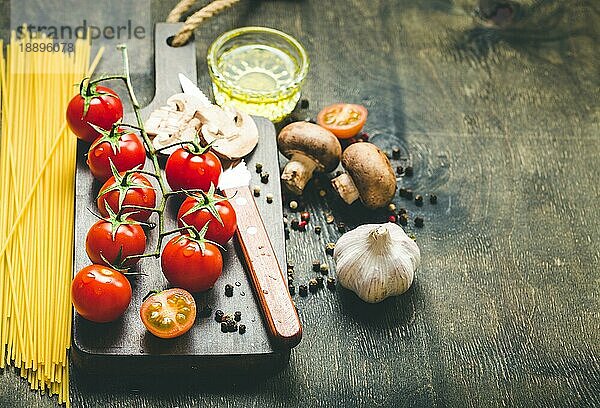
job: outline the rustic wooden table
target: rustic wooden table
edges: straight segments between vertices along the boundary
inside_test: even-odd
[[[422,194],[437,193],[438,204],[419,207],[399,197],[394,202],[426,220],[422,230],[409,226],[422,250],[422,264],[412,288],[404,296],[367,306],[346,290],[322,291],[304,298],[294,297],[304,325],[304,340],[292,353],[289,366],[278,376],[257,380],[232,380],[224,375],[218,385],[179,385],[177,379],[150,387],[105,386],[105,377],[90,381],[73,374],[71,396],[73,407],[164,407],[221,406],[225,407],[444,406],[600,406],[600,306],[599,302],[600,214],[599,208],[600,138],[599,70],[600,10],[594,1],[567,0],[521,1],[511,22],[501,28],[488,25],[474,13],[478,0],[368,1],[245,1],[205,24],[196,34],[200,85],[208,88],[205,57],[208,44],[223,31],[250,24],[280,28],[302,41],[311,57],[311,70],[303,91],[311,106],[298,117],[314,116],[321,106],[338,101],[360,102],[369,108],[368,130],[373,142],[386,149],[399,145],[404,160],[413,163],[414,176],[400,178],[399,184]],[[358,205],[347,209],[330,195],[321,200],[311,184],[303,202],[313,216],[308,232],[292,232],[287,244],[288,260],[295,265],[297,285],[312,278],[311,261],[318,258],[334,266],[323,245],[340,237],[335,225],[325,224],[323,213],[329,211],[351,228],[363,222],[385,220],[385,212],[368,212]],[[0,377],[0,406],[53,406],[55,401],[35,393],[9,368]],[[144,101],[152,99],[152,71],[134,79]],[[153,20],[162,22],[176,1],[153,1]],[[322,235],[314,234],[314,225],[323,225]]]

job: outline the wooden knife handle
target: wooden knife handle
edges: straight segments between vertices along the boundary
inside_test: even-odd
[[[294,347],[300,342],[302,334],[301,324],[295,307],[290,296],[285,278],[276,257],[263,222],[249,187],[238,188],[225,190],[226,195],[230,198],[230,202],[236,212],[238,229],[236,235],[246,262],[255,291],[267,322],[268,330],[277,343],[290,348]]]

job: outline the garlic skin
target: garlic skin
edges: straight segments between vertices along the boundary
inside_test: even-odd
[[[338,281],[342,286],[355,292],[364,302],[377,303],[388,297],[399,295],[407,291],[412,284],[415,271],[420,266],[420,251],[416,243],[396,224],[390,222],[383,224],[368,224],[362,225],[342,235],[336,244],[334,252]]]

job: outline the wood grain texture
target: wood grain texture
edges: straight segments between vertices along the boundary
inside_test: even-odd
[[[426,219],[423,230],[409,226],[422,250],[422,266],[411,289],[404,296],[367,306],[346,290],[321,291],[306,298],[294,296],[303,324],[303,341],[292,353],[289,366],[279,376],[259,380],[220,380],[218,386],[162,384],[153,387],[101,386],[73,377],[72,394],[74,407],[191,407],[207,405],[225,407],[410,407],[449,406],[472,407],[551,407],[600,405],[600,346],[599,283],[600,233],[599,186],[600,122],[598,56],[600,17],[597,2],[569,0],[523,1],[515,23],[504,29],[486,27],[473,15],[477,0],[369,1],[348,0],[312,1],[246,1],[208,22],[196,32],[200,87],[209,88],[205,63],[206,47],[222,32],[243,25],[262,25],[279,28],[295,36],[307,47],[312,66],[303,92],[311,107],[298,116],[314,116],[323,105],[343,100],[366,104],[370,112],[366,129],[380,147],[401,146],[403,157],[414,165],[415,175],[398,181],[420,193],[437,193],[439,204],[419,207],[399,197],[395,203]],[[335,276],[333,260],[325,255],[324,244],[341,236],[334,225],[324,223],[323,213],[329,211],[351,227],[368,220],[381,220],[385,214],[368,212],[359,206],[345,207],[330,192],[321,200],[312,182],[303,201],[313,217],[306,233],[292,231],[287,248],[289,261],[295,264],[296,285],[315,275],[310,264],[314,258],[328,262]],[[0,405],[14,406],[15,400],[27,405],[52,406],[50,401],[33,393],[8,370],[0,379]],[[152,98],[152,73],[133,82],[146,102]],[[153,2],[154,19],[163,20],[176,1]],[[316,224],[323,226],[321,235],[313,233]]]

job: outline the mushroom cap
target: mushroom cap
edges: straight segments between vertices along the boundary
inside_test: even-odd
[[[365,142],[359,142],[351,145],[346,148],[343,154],[342,161],[343,166],[352,179],[359,193],[360,198],[364,205],[370,208],[379,208],[384,206],[390,202],[394,196],[396,189],[396,177],[388,158],[378,147],[373,144]]]
[[[295,154],[301,154],[310,158],[317,164],[316,169],[321,172],[331,172],[338,166],[341,155],[341,146],[334,134],[318,125],[309,122],[302,121],[289,124],[282,129],[278,136],[278,143],[279,149],[288,159]]]

